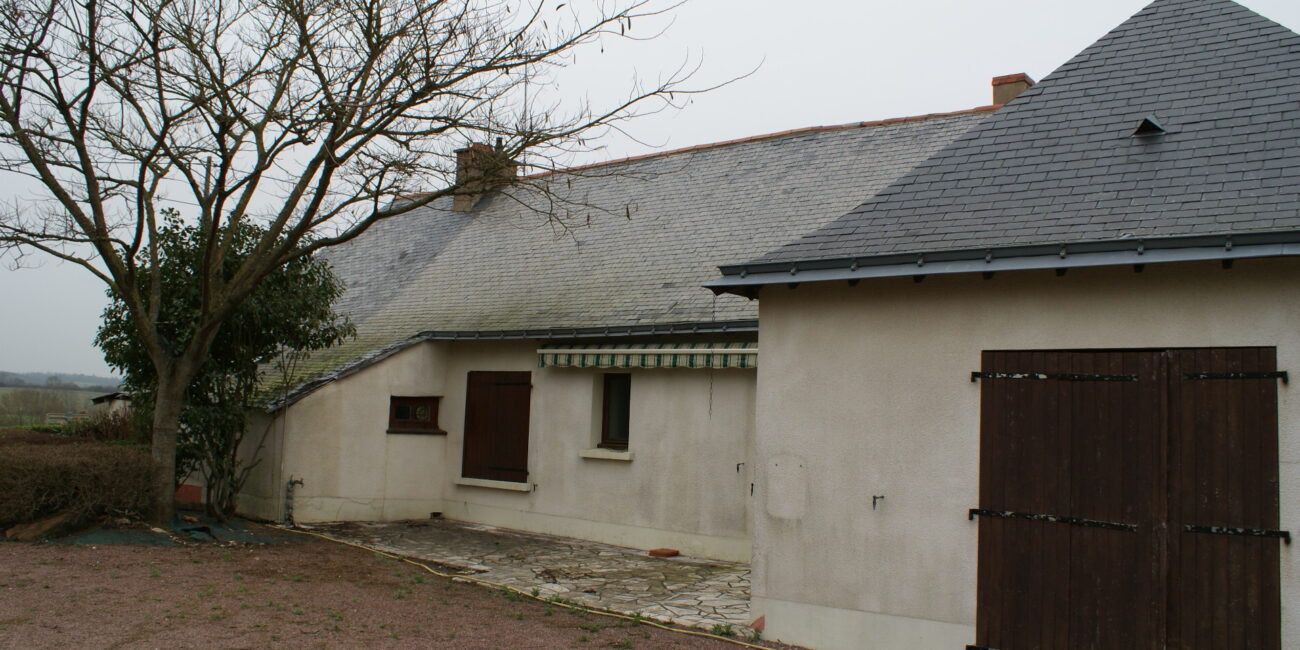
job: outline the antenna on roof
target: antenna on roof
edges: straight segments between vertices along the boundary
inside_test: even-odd
[[[1159,124],[1154,115],[1147,115],[1140,123],[1131,135],[1135,137],[1142,136],[1150,136],[1161,135],[1167,132],[1165,128]]]

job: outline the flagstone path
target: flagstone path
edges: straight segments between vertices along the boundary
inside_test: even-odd
[[[629,614],[639,613],[647,618],[710,630],[716,625],[730,626],[741,634],[750,622],[749,595],[750,570],[747,565],[680,557],[662,559],[649,557],[644,551],[567,538],[548,536],[440,519],[395,522],[345,522],[309,525],[302,528],[338,539],[426,561],[445,572],[464,575],[537,593],[544,597],[555,597]]]

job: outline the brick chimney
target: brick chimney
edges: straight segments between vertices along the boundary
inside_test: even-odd
[[[459,212],[467,212],[472,209],[481,195],[495,187],[511,182],[517,177],[518,163],[507,158],[504,154],[501,138],[498,138],[495,147],[482,143],[471,143],[467,148],[456,150],[457,157],[456,184],[461,188],[453,198],[453,210]]]
[[[1030,77],[1023,73],[1019,73],[992,78],[993,105],[1005,105],[1036,83]]]

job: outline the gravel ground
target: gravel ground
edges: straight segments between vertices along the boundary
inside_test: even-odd
[[[573,613],[560,607],[479,586],[457,583],[425,573],[420,568],[359,549],[305,537],[293,543],[264,546],[185,545],[177,547],[32,545],[0,542],[0,648],[252,648],[257,647],[364,648],[737,648],[734,644],[672,632],[592,614]]]

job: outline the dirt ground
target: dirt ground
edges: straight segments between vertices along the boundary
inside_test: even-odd
[[[263,647],[360,648],[737,648],[726,642],[680,634],[594,614],[572,613],[558,606],[474,585],[457,583],[427,573],[417,567],[366,551],[304,536],[297,542],[271,545],[85,546],[0,542],[0,648],[259,648]]]

